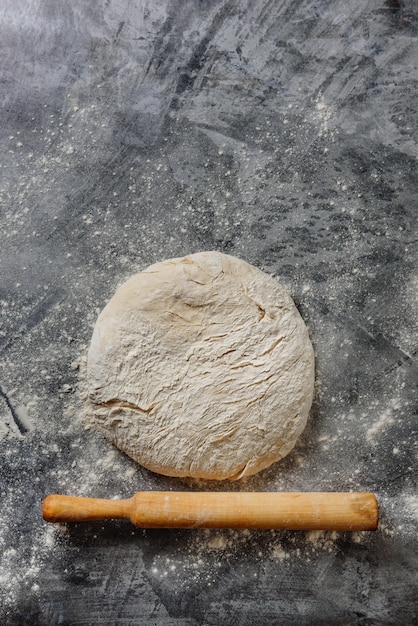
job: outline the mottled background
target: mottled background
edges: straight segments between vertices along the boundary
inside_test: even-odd
[[[418,7],[414,0],[206,0],[3,0],[0,8],[1,204],[0,559],[0,621],[2,625],[91,625],[224,626],[355,624],[413,625],[418,620],[416,535],[418,522],[417,467],[417,157]],[[47,493],[56,492],[105,497],[126,497],[141,489],[223,489],[226,485],[169,479],[144,470],[80,423],[86,351],[98,312],[127,277],[157,260],[212,249],[233,254],[278,277],[290,290],[310,330],[317,357],[317,392],[309,424],[291,455],[257,476],[226,486],[234,490],[373,490],[378,496],[382,517],[377,533],[137,530],[123,521],[56,527],[40,520],[40,502]]]

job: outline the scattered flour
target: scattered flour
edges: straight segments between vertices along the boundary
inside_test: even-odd
[[[376,436],[380,433],[388,426],[394,423],[394,419],[392,413],[390,409],[386,410],[380,417],[367,431],[367,438],[369,442],[372,442]]]
[[[40,530],[34,532],[29,552],[26,557],[24,567],[22,567],[22,556],[19,550],[12,547],[8,548],[5,545],[5,539],[4,528],[0,528],[0,549],[2,556],[0,563],[0,607],[13,607],[16,603],[18,598],[31,593],[37,593],[42,587],[42,581],[39,577],[40,572],[51,556],[57,545],[59,538],[66,530],[65,526],[55,527],[48,525],[43,525]],[[16,529],[17,537],[19,531]]]
[[[407,507],[408,512],[412,515],[416,522],[418,523],[418,495],[406,495],[405,500]]]

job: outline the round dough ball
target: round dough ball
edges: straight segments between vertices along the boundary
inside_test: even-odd
[[[314,380],[314,355],[306,327],[287,290],[273,278],[239,259],[216,252],[203,252],[154,264],[144,271],[131,277],[115,294],[97,320],[88,355],[89,421],[99,428],[108,439],[139,463],[152,471],[171,476],[234,480],[258,472],[284,456],[291,450],[305,425],[312,401]]]

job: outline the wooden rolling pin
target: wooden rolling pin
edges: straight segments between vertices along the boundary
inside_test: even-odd
[[[371,493],[316,493],[226,492],[182,492],[148,491],[140,492],[127,500],[110,500],[57,495],[50,495],[43,501],[42,512],[44,520],[51,522],[75,522],[113,518],[126,518],[140,528],[233,528],[311,530],[376,530],[378,522],[378,508],[376,497]]]

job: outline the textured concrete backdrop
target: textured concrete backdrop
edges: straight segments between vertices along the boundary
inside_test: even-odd
[[[0,620],[3,625],[118,624],[175,626],[218,625],[413,624],[418,619],[416,530],[418,522],[417,471],[417,154],[418,8],[413,0],[276,1],[246,0],[101,0],[97,2],[52,0],[3,0],[0,10],[1,186],[2,244],[0,248],[1,271],[0,490]],[[308,427],[290,456],[255,477],[227,486],[234,490],[372,490],[378,494],[382,520],[377,533],[312,533],[212,531],[141,531],[119,521],[57,528],[40,520],[40,502],[48,492],[122,498],[142,489],[223,489],[225,485],[168,479],[146,471],[80,424],[85,356],[95,318],[121,281],[155,261],[211,248],[233,254],[278,277],[289,288],[309,328],[317,358],[317,394]]]

